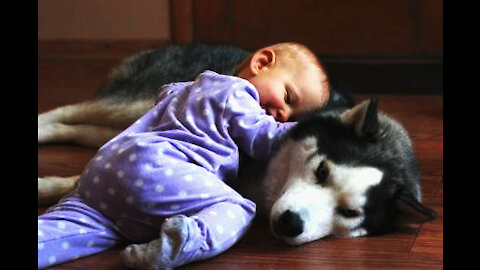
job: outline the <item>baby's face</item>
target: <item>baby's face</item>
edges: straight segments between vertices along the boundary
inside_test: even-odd
[[[296,68],[292,65],[291,67],[276,66],[270,69],[261,70],[257,75],[248,79],[257,89],[259,93],[261,107],[269,114],[273,116],[278,122],[294,121],[306,114],[309,111],[324,105],[326,99],[325,95],[329,96],[327,89],[323,89],[320,78],[323,74],[319,74],[318,69],[310,68]]]

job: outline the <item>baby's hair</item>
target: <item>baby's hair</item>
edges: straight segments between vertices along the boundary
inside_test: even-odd
[[[302,44],[294,42],[286,42],[284,43],[279,43],[269,46],[275,53],[278,59],[277,61],[283,62],[287,62],[292,60],[298,62],[298,58],[302,59],[306,63],[311,64],[311,67],[317,68],[320,73],[324,75],[321,78],[320,84],[325,92],[322,96],[322,104],[326,104],[328,100],[330,91],[330,86],[327,72],[323,64],[313,52],[309,48]],[[237,73],[247,66],[252,58],[253,54],[244,60],[238,65],[236,69],[236,73]]]

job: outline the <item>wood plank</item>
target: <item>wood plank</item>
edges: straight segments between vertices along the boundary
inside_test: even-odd
[[[434,195],[435,198],[443,198],[443,177],[441,181],[439,184],[439,186]]]
[[[412,246],[411,251],[412,253],[431,254],[443,254],[443,197],[436,197],[434,198],[425,198],[423,202],[436,211],[437,215],[436,219],[431,222],[423,224],[418,235],[415,240],[414,244]]]
[[[38,172],[39,176],[50,176],[48,175],[62,176],[66,177],[81,174],[86,165],[95,154],[97,150],[78,146],[68,145],[43,145],[38,147]]]
[[[428,174],[423,174],[422,177],[422,198],[430,198],[437,197],[439,186],[440,185],[442,181],[442,177],[436,175]]]

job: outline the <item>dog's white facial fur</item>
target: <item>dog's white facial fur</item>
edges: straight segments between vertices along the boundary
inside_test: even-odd
[[[288,140],[271,160],[264,184],[267,191],[267,208],[271,209],[270,214],[271,226],[287,210],[298,214],[303,222],[303,232],[295,237],[288,237],[276,234],[278,237],[287,243],[294,245],[298,245],[316,240],[329,235],[345,237],[358,237],[367,234],[366,230],[360,227],[364,217],[363,207],[366,202],[366,193],[369,188],[379,184],[384,174],[380,170],[370,167],[354,167],[342,164],[336,164],[318,151],[315,138],[311,137],[298,141]],[[326,180],[320,184],[315,174],[315,170],[323,160],[328,165],[329,174]],[[353,210],[358,215],[347,217],[342,214],[341,209]]]

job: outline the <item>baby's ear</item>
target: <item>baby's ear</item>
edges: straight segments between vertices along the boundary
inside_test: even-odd
[[[270,68],[275,64],[276,58],[275,52],[270,48],[264,48],[255,52],[251,59],[250,64],[250,69],[253,74],[256,75],[262,70]]]

